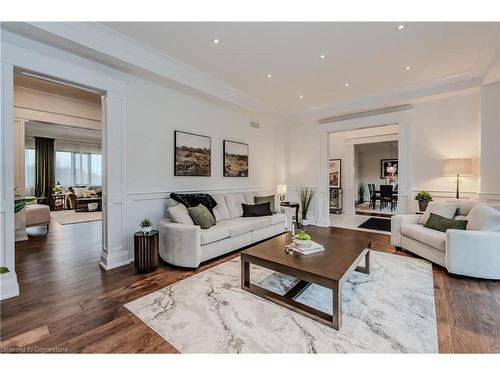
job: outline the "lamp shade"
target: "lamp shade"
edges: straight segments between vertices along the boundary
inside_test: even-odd
[[[282,184],[278,184],[280,185],[277,185],[277,193],[280,195],[286,195],[287,191],[287,185]]]
[[[444,176],[453,176],[457,175],[464,176],[473,176],[473,164],[472,159],[464,158],[457,158],[455,159],[448,159],[444,160],[443,167],[443,172],[442,172]]]

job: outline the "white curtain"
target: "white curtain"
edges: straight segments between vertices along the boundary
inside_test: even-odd
[[[31,148],[26,148],[25,151],[25,196],[34,196],[35,194],[35,150]]]

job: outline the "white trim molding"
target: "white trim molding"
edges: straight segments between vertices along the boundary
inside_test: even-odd
[[[410,195],[412,183],[412,155],[411,134],[413,133],[414,119],[414,109],[408,109],[406,110],[361,117],[357,117],[318,125],[320,133],[320,154],[318,190],[318,210],[317,225],[324,226],[330,226],[329,203],[329,184],[328,180],[329,166],[329,134],[337,132],[382,126],[393,125],[399,125],[398,136],[398,142],[399,176],[398,180],[399,192],[398,212],[404,213],[412,211],[412,201],[413,197]],[[354,153],[354,144],[351,144],[352,150]],[[346,164],[342,167],[350,169]]]

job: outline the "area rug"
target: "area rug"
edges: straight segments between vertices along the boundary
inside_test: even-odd
[[[358,226],[358,228],[368,229],[382,231],[387,232],[391,232],[391,220],[389,219],[380,218],[372,217]]]
[[[102,220],[102,212],[98,211],[92,212],[75,212],[75,210],[65,210],[61,211],[51,211],[51,217],[59,223],[63,225],[79,223],[87,222],[98,221]]]
[[[133,313],[182,353],[372,353],[436,353],[438,349],[432,271],[431,264],[426,261],[384,253],[372,251],[371,275],[354,272],[343,288],[343,323],[339,331],[242,290],[240,286],[240,261],[238,257],[124,305]],[[283,294],[294,284],[294,278],[252,265],[252,282],[264,287]],[[313,284],[296,300],[328,313],[332,313],[332,295],[330,290]]]

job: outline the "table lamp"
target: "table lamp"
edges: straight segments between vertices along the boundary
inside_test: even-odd
[[[277,184],[277,192],[279,196],[281,202],[283,202],[285,198],[285,196],[287,192],[287,185],[283,184],[279,184],[278,186]]]
[[[456,158],[454,159],[448,159],[444,160],[443,167],[443,176],[456,176],[456,198],[459,199],[459,192],[460,176],[473,176],[473,166],[472,159],[464,158]]]

